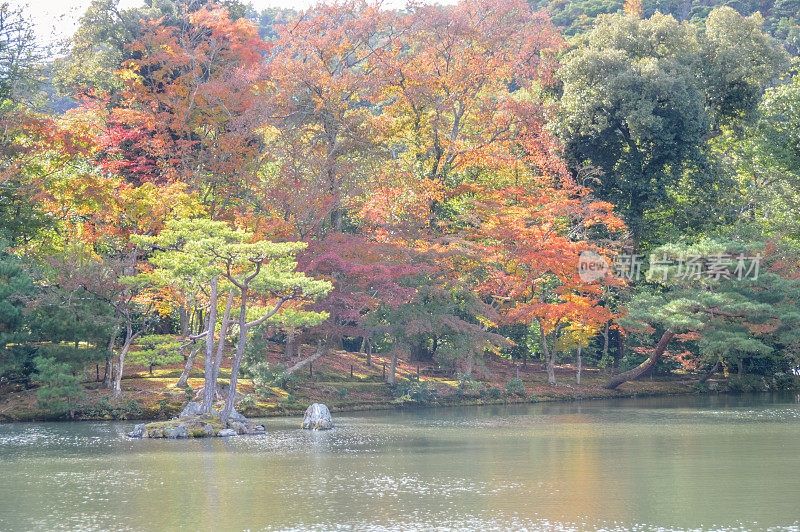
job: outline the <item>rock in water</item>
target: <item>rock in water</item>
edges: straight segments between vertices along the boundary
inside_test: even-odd
[[[248,422],[247,418],[234,410],[230,413],[230,414],[228,419],[235,422],[245,423]]]
[[[178,424],[180,425],[164,428],[164,437],[169,438],[188,438],[189,434],[188,427],[184,424]]]
[[[128,437],[137,438],[145,438],[148,436],[146,426],[143,422],[142,424],[136,424],[132,432],[127,433]]]
[[[190,401],[184,408],[179,415],[179,417],[184,417],[200,415],[202,412],[202,403],[193,401]]]
[[[236,436],[237,434],[236,430],[230,429],[222,429],[224,430],[220,430],[217,434],[217,436],[222,437]]]
[[[306,429],[327,430],[333,428],[333,424],[330,412],[327,406],[323,404],[315,403],[310,405],[306,411],[302,423],[302,428]]]

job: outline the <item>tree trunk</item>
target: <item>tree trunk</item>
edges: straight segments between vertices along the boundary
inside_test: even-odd
[[[618,329],[617,332],[618,347],[618,351],[617,364],[625,356],[625,352],[626,344],[625,337],[621,329]]]
[[[284,356],[284,360],[288,361],[292,359],[293,350],[295,333],[294,328],[289,328],[286,333],[285,347]]]
[[[120,319],[118,318],[115,324],[111,337],[110,337],[107,349],[109,355],[106,359],[105,371],[102,388],[111,389],[113,386],[113,357],[114,349],[121,325]]]
[[[389,372],[386,378],[387,383],[391,384],[395,384],[395,378],[398,355],[396,349],[392,349],[391,358]]]
[[[196,356],[201,348],[196,348],[191,351],[188,357],[183,371],[176,386],[179,388],[186,388],[188,385],[188,380],[195,361]]]
[[[210,302],[207,320],[205,355],[203,408],[202,409],[203,413],[210,413],[212,408],[215,388],[215,382],[212,382],[213,378],[214,336],[216,328],[217,308],[218,278],[216,276],[212,279],[211,286]]]
[[[466,375],[471,376],[474,366],[474,360],[471,355],[465,360],[464,367],[464,372],[462,372]]]
[[[702,376],[701,377],[699,381],[701,383],[706,382],[717,370],[720,364],[720,359],[717,359],[716,363]]]
[[[610,335],[609,327],[610,321],[606,321],[603,335],[604,341],[602,355],[601,359],[605,359],[607,357],[609,346],[609,333]]]
[[[579,385],[581,384],[582,362],[582,347],[580,344],[577,349],[577,365],[576,384]]]
[[[179,313],[180,333],[182,338],[187,338],[190,334],[190,316],[184,304],[181,304],[179,308]]]
[[[540,328],[540,336],[543,353],[545,357],[547,375],[549,384],[554,385],[556,384],[554,369],[555,349],[555,345],[552,353],[547,346],[547,339],[542,326],[541,322],[539,322]]]
[[[116,398],[122,396],[121,386],[121,382],[123,374],[125,357],[133,341],[138,335],[133,335],[130,323],[127,326],[126,339],[124,344],[118,355],[118,362],[114,379],[112,397]]]
[[[111,389],[113,385],[113,356],[108,356],[106,359],[103,379],[102,388],[107,389]]]
[[[236,353],[231,370],[230,385],[224,408],[221,414],[221,419],[224,424],[233,410],[235,403],[238,374],[245,349],[247,336],[249,329],[246,318],[247,290],[247,285],[245,284],[241,291],[239,318],[239,338],[237,344]]]
[[[230,289],[227,302],[221,325],[220,336],[217,346],[216,355],[214,359],[212,370],[212,377],[213,389],[216,391],[217,382],[221,365],[221,361],[225,345],[225,341],[230,324],[230,315],[234,294],[233,289]]]
[[[372,366],[372,349],[371,342],[368,337],[366,340],[366,344],[367,349],[366,354],[366,365],[368,366]]]
[[[613,377],[603,386],[606,389],[615,389],[621,384],[630,380],[635,380],[653,367],[664,353],[668,344],[676,334],[670,330],[666,330],[648,359],[637,367]]]
[[[247,322],[247,318],[246,314],[249,288],[249,281],[255,277],[259,272],[260,266],[257,266],[255,273],[251,274],[243,283],[233,283],[240,288],[240,305],[238,322],[239,324],[239,338],[237,344],[235,356],[232,366],[229,389],[224,408],[220,415],[222,423],[226,423],[230,415],[234,409],[238,376],[246,344],[247,337],[251,328],[262,323],[277,313],[287,298],[281,299],[271,311],[257,320]]]
[[[321,341],[318,341],[317,348],[314,354],[305,359],[298,362],[289,368],[284,372],[284,375],[290,375],[302,369],[324,355],[325,350]]]

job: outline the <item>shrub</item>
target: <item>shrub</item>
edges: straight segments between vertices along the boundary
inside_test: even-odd
[[[773,385],[776,390],[792,390],[797,389],[800,383],[800,379],[796,376],[788,373],[775,373],[773,381]]]
[[[429,382],[412,382],[410,383],[400,384],[393,387],[393,394],[401,401],[425,404],[439,400],[439,393],[431,386]]]
[[[69,413],[70,417],[74,418],[77,401],[85,396],[83,389],[80,383],[80,377],[73,375],[70,364],[57,362],[55,358],[39,356],[35,360],[36,372],[36,379],[42,384],[37,392],[38,405],[58,415]]]
[[[141,407],[139,403],[136,399],[130,399],[124,406],[126,413],[130,414],[141,415],[142,411]]]
[[[243,407],[248,407],[253,406],[257,403],[256,402],[255,398],[251,395],[245,395],[241,400],[239,404]]]
[[[287,396],[279,400],[278,404],[283,408],[295,408],[299,406],[299,404],[294,394],[294,390],[289,390]]]
[[[523,381],[520,379],[515,378],[510,380],[506,384],[506,392],[510,395],[517,395],[523,398],[526,394]]]
[[[731,376],[727,383],[728,387],[728,391],[736,393],[744,393],[765,391],[767,387],[763,377],[756,375],[746,375],[738,376]]]
[[[458,373],[457,376],[459,390],[464,391],[469,391],[476,392],[482,388],[482,384],[479,382],[470,374]]]
[[[492,386],[488,391],[488,393],[489,397],[494,398],[498,398],[502,397],[503,393],[503,391],[499,388]]]

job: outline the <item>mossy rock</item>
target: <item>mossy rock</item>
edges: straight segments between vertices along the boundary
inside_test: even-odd
[[[219,417],[206,414],[172,419],[167,421],[161,421],[137,425],[128,436],[147,438],[196,438],[212,436],[217,436],[222,429],[230,428],[235,430],[238,434],[265,434],[263,426],[254,423],[228,420],[227,424],[222,422]]]
[[[144,425],[141,437],[156,438],[174,438],[215,436],[218,432],[226,427],[219,418],[210,416],[191,416],[189,417],[179,418],[166,421],[153,422]]]

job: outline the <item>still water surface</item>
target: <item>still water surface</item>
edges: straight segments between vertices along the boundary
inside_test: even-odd
[[[499,407],[495,406],[339,415],[335,431],[302,432],[297,419],[266,419],[269,435],[193,441],[129,440],[124,435],[133,423],[49,423],[0,425],[0,530],[418,530],[423,529],[530,530],[800,530],[800,395],[660,398]]]

